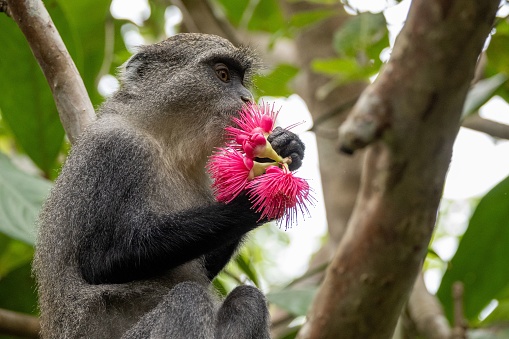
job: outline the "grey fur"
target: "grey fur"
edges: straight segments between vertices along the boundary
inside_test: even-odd
[[[245,69],[247,77],[254,71],[257,60],[246,48],[237,48],[220,37],[198,34],[181,34],[154,45],[144,47],[128,61],[121,76],[121,88],[100,108],[98,120],[89,127],[74,146],[58,180],[40,215],[34,267],[39,289],[42,331],[43,338],[188,338],[213,338],[216,331],[216,338],[268,338],[268,315],[263,295],[255,289],[242,287],[225,301],[238,309],[239,313],[226,309],[209,289],[210,282],[205,274],[203,258],[192,260],[155,278],[115,284],[90,284],[85,281],[79,268],[77,249],[89,232],[95,232],[94,224],[137,220],[143,216],[141,209],[149,206],[153,212],[180,211],[214,202],[203,166],[214,147],[221,145],[223,128],[243,103],[239,96],[251,95],[247,90],[235,87],[229,92],[213,84],[218,81],[203,60],[228,57],[236,61]],[[248,330],[231,327],[238,321]],[[129,240],[132,234],[115,234]],[[215,328],[226,322],[232,323],[219,330]],[[118,168],[129,169],[119,174]]]

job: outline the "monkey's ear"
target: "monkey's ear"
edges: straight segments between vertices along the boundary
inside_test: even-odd
[[[126,63],[124,68],[123,75],[124,80],[135,80],[143,77],[147,73],[148,67],[148,54],[144,52],[138,52],[129,59]]]

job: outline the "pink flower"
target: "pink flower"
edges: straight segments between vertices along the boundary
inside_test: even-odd
[[[248,195],[253,204],[253,208],[259,213],[261,213],[261,219],[280,219],[286,215],[286,222],[285,229],[296,221],[298,212],[309,215],[309,212],[306,203],[313,203],[315,199],[310,193],[311,190],[308,183],[303,179],[296,177],[285,167],[282,169],[276,166],[272,166],[267,169],[265,174],[257,177],[248,183],[245,188],[248,192]]]
[[[212,188],[217,201],[229,203],[244,190],[249,180],[254,177],[253,167],[254,163],[252,159],[243,156],[239,151],[229,148],[220,148],[210,157],[207,165],[207,169],[213,181]]]
[[[245,105],[239,113],[239,117],[233,117],[232,121],[236,127],[230,126],[226,128],[227,138],[231,143],[237,143],[238,148],[240,148],[245,140],[256,134],[266,137],[272,132],[278,112],[275,112],[273,108],[274,104],[271,106],[267,104],[263,103],[260,106],[255,103],[249,103]]]
[[[231,148],[228,147],[224,148],[220,148],[210,157],[206,167],[208,172],[213,180],[212,189],[215,197],[217,201],[228,203],[238,196],[245,188],[248,182],[255,177],[263,174],[268,167],[273,166],[273,163],[259,163],[254,161],[250,158],[245,156],[240,152]]]
[[[310,193],[311,189],[305,180],[294,176],[289,170],[284,159],[275,152],[267,140],[268,135],[272,132],[277,114],[271,106],[263,103],[259,106],[253,103],[245,106],[239,114],[238,118],[232,119],[236,127],[226,127],[228,141],[224,148],[218,149],[209,159],[207,169],[213,181],[212,188],[217,201],[229,203],[245,190],[252,204],[252,208],[261,215],[260,220],[265,219],[271,220],[286,217],[286,228],[295,222],[299,213],[310,215],[306,203],[313,204],[315,200]],[[260,163],[253,160],[257,158],[268,158],[275,161]]]
[[[249,103],[243,106],[242,110],[239,113],[239,117],[233,117],[232,120],[234,124],[238,126],[238,128],[228,127],[226,131],[233,132],[234,135],[239,132],[248,134],[260,132],[267,135],[272,131],[279,111],[274,111],[274,104],[270,105],[262,102],[261,106],[255,103]],[[233,138],[235,141],[235,136]]]

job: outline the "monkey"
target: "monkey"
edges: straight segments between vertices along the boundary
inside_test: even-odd
[[[240,338],[265,339],[270,337],[267,302],[262,292],[251,286],[238,286],[222,301],[211,288],[211,282],[230,260],[249,232],[265,223],[244,193],[227,204],[215,201],[210,186],[212,182],[205,169],[207,160],[214,149],[224,143],[224,129],[245,104],[253,101],[253,96],[247,88],[260,63],[254,52],[245,47],[235,47],[227,40],[217,36],[194,33],[181,33],[155,44],[141,47],[126,63],[120,73],[120,88],[98,108],[98,117],[82,134],[74,145],[39,215],[36,248],[33,265],[38,287],[42,338]],[[277,127],[267,139],[282,157],[292,157],[290,169],[294,170],[301,165],[305,147],[296,134]]]

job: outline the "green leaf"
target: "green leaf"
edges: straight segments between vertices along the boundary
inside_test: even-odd
[[[226,297],[228,293],[225,285],[221,276],[216,276],[212,282],[213,285],[215,289],[222,297]]]
[[[493,299],[509,285],[509,272],[507,262],[507,250],[509,242],[509,177],[507,177],[482,198],[470,220],[468,228],[462,238],[456,253],[452,259],[440,285],[437,295],[441,301],[448,319],[452,320],[453,310],[451,292],[451,288],[454,282],[459,281],[464,284],[464,310],[466,318],[471,321],[475,321],[480,311]]]
[[[508,52],[507,47],[509,43],[509,22],[506,20],[500,20],[495,29],[496,31],[494,35],[492,36],[486,53],[488,61],[488,65],[493,68],[496,69],[497,73],[503,73],[509,76],[509,65],[507,61]]]
[[[367,80],[371,76],[378,72],[382,64],[380,59],[380,55],[383,49],[389,46],[388,33],[385,18],[382,13],[376,14],[365,12],[351,18],[334,34],[334,46],[340,57],[329,59],[315,59],[312,63],[312,69],[316,72],[332,76],[334,81],[324,86],[317,91],[327,93],[336,87],[347,82]]]
[[[33,245],[35,237],[35,222],[42,204],[49,192],[52,184],[47,180],[32,176],[25,173],[16,168],[4,154],[0,153],[0,232],[29,244]]]
[[[59,119],[50,89],[24,37],[12,19],[0,14],[0,27],[2,27],[2,34],[0,34],[0,45],[4,47],[0,53],[0,90],[0,107],[2,111],[2,117],[12,131],[18,143],[39,168],[49,175],[54,166],[63,140],[64,132]]]
[[[358,56],[359,51],[364,51],[369,47],[375,45],[383,40],[385,46],[388,46],[388,33],[387,24],[383,13],[374,14],[369,12],[364,12],[349,19],[334,35],[334,46],[336,50],[340,55],[354,57]]]
[[[334,58],[332,59],[315,59],[311,64],[313,71],[331,76],[332,76],[333,80],[332,82],[323,86],[317,91],[322,91],[329,92],[338,86],[349,82],[358,81],[365,81],[371,76],[376,74],[379,70],[379,66],[374,63],[369,63],[361,66],[354,58]]]
[[[37,303],[36,284],[31,272],[31,267],[30,263],[26,263],[26,264],[14,270],[6,276],[0,279],[0,308],[4,308],[9,310],[31,314],[37,314]]]
[[[99,104],[103,99],[97,90],[96,81],[104,59],[105,43],[105,26],[108,18],[111,20],[109,24],[113,25],[112,19],[109,12],[111,1],[107,0],[95,1],[97,0],[58,0],[59,4],[64,12],[72,29],[72,33],[79,52],[76,56],[71,53],[81,75],[90,97],[94,105]],[[122,46],[125,51],[125,46],[119,33],[114,36],[115,41],[110,41],[111,44],[118,40],[122,41]],[[112,65],[105,71],[109,72]]]
[[[487,58],[486,73],[487,76],[492,76],[501,73],[509,77],[509,64],[507,60],[509,56],[509,52],[507,48],[509,45],[509,22],[506,20],[499,20],[499,21],[495,28],[496,33],[492,35],[486,54]],[[497,92],[496,94],[503,98],[509,103],[509,82],[506,82]]]
[[[493,328],[487,329],[487,328],[468,331],[468,338],[471,339],[505,339],[509,338],[509,329],[507,328],[501,327],[503,328]]]
[[[247,251],[243,251],[236,257],[235,261],[239,268],[255,285],[255,286],[259,287],[259,280],[256,272],[250,263],[250,261],[248,257]]]
[[[498,305],[493,311],[491,314],[489,314],[487,318],[483,320],[482,325],[484,327],[490,325],[490,324],[505,323],[509,322],[509,299],[504,299],[506,300],[500,300]]]
[[[301,316],[306,315],[311,304],[317,292],[317,287],[312,287],[314,288],[300,289],[283,290],[276,292],[272,292],[268,293],[266,297],[271,303],[275,304],[284,309],[290,313],[297,316]]]
[[[238,0],[234,1],[228,0],[218,0],[217,2],[220,4],[229,20],[232,23],[236,26],[244,26],[247,22],[247,29],[254,31],[262,31],[274,33],[281,29],[286,23],[278,1],[274,0]]]
[[[33,247],[22,242],[8,237],[0,232],[0,279],[5,276],[10,272],[19,267],[27,263],[31,262],[32,257],[34,252]]]
[[[259,0],[254,12],[248,25],[248,29],[252,31],[262,31],[272,33],[274,33],[281,29],[286,23],[283,13],[277,0]],[[251,0],[251,2],[257,2],[258,0]]]
[[[226,15],[228,19],[233,25],[238,26],[244,12],[247,7],[249,0],[238,0],[234,1],[226,0],[218,0],[217,2],[221,7]]]
[[[469,91],[464,105],[462,115],[462,119],[478,111],[478,109],[482,106],[494,95],[497,90],[507,82],[508,77],[502,74],[497,74],[489,78],[481,80],[475,84],[473,88]]]
[[[298,72],[298,68],[291,65],[285,64],[279,64],[273,71],[266,75],[256,75],[253,81],[255,85],[254,91],[256,97],[263,96],[275,96],[273,97],[281,96],[285,97],[291,95],[293,92],[289,88],[288,83],[294,78]]]
[[[333,75],[339,75],[354,74],[358,72],[360,68],[358,64],[355,59],[349,58],[350,59],[342,58],[334,58],[330,59],[317,59],[313,60],[312,65],[313,71],[324,74]]]
[[[299,12],[293,15],[290,20],[290,25],[297,28],[302,28],[316,23],[320,21],[332,17],[340,12],[336,10],[325,10],[317,10],[305,11]]]
[[[302,326],[298,326],[293,328],[292,329],[283,335],[284,336],[279,337],[279,339],[292,339],[296,338],[298,333],[300,330]]]

